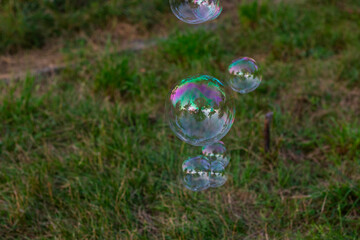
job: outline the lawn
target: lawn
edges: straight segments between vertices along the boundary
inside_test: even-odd
[[[196,26],[182,23],[171,14],[167,1],[87,1],[18,1],[0,1],[0,51],[8,57],[34,48],[38,50],[57,39],[62,41],[61,51],[67,65],[59,74],[27,77],[0,82],[0,239],[264,239],[360,239],[360,4],[358,0],[230,1],[223,0],[225,9],[216,21]],[[202,149],[181,142],[171,131],[165,119],[165,99],[176,81],[195,74],[208,74],[225,81],[227,67],[233,59],[243,56],[255,58],[263,70],[263,82],[257,90],[245,95],[235,94],[236,115],[233,127],[223,140],[232,158],[226,170],[229,178],[224,186],[200,192],[190,192],[181,183],[181,164],[186,159],[200,154]],[[127,38],[120,38],[112,31],[119,23],[134,26],[143,43],[141,49],[124,49],[119,47]],[[271,128],[271,148],[269,152],[264,151],[264,120],[267,112],[274,112]],[[100,30],[104,33],[98,47],[94,50],[94,37]]]

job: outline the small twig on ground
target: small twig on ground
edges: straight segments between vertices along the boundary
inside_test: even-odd
[[[269,152],[270,150],[270,143],[271,139],[270,132],[270,127],[272,120],[273,116],[273,112],[270,112],[266,114],[265,118],[264,135],[264,145],[265,152]]]

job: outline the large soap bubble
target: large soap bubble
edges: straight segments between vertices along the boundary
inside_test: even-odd
[[[230,74],[229,84],[234,91],[244,94],[248,93],[255,90],[260,84],[262,79],[260,72],[255,60],[250,58],[245,57],[233,61],[231,65],[230,65],[228,69]]]
[[[202,154],[209,159],[210,162],[214,162],[217,161],[221,163],[225,167],[227,166],[230,160],[230,156],[227,155],[226,147],[222,141],[220,141],[213,144],[205,146],[202,149]]]
[[[201,191],[206,189],[210,187],[210,178],[209,174],[210,168],[210,164],[206,158],[202,156],[196,156],[198,157],[191,158],[183,162],[182,167],[183,175],[183,179],[185,187],[193,191]]]
[[[212,20],[216,18],[221,14],[222,8],[220,5],[220,0],[170,0],[171,9],[175,16],[182,21],[191,24],[197,24]]]
[[[177,136],[182,140],[190,144],[197,146],[201,146],[210,145],[218,141],[226,135],[232,126],[235,115],[235,109],[233,104],[226,93],[223,85],[220,81],[213,77],[204,75],[187,78],[179,82],[170,93],[167,99],[166,106],[166,112],[170,127]]]

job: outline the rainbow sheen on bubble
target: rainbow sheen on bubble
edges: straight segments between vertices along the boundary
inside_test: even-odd
[[[218,17],[222,11],[222,7],[220,5],[220,0],[170,0],[170,6],[172,11],[177,18],[182,21],[191,24],[199,24],[208,21],[212,20]]]
[[[224,185],[227,180],[227,177],[224,165],[219,161],[215,161],[210,163],[210,187],[215,188]]]
[[[208,160],[204,157],[202,156],[198,156],[189,159],[183,162],[182,166],[183,176],[183,182],[185,187],[192,191],[202,191],[210,187],[210,178],[209,174],[210,168],[210,164]]]
[[[225,136],[233,125],[235,114],[235,109],[233,104],[226,94],[223,84],[217,79],[213,77],[205,75],[200,75],[187,78],[179,82],[170,93],[166,102],[166,113],[170,127],[175,134],[182,140],[194,146],[201,146],[210,145],[217,142]]]
[[[245,57],[233,61],[231,65],[229,66],[228,70],[230,75],[229,84],[232,89],[237,92],[244,94],[254,91],[260,84],[262,80],[262,76],[261,75],[258,67],[255,60],[247,57]]]
[[[202,149],[202,154],[209,159],[210,162],[214,162],[217,161],[221,163],[225,167],[227,166],[230,160],[230,156],[227,155],[226,147],[222,141],[219,141],[210,145],[204,146]]]

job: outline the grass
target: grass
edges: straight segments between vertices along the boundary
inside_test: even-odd
[[[129,95],[135,96],[139,93],[141,85],[139,81],[139,76],[136,71],[132,70],[129,64],[129,60],[125,58],[123,59],[113,58],[108,59],[102,59],[98,68],[99,69],[97,74],[95,74],[95,80],[94,78],[95,87],[94,85],[95,90],[102,90],[106,91],[106,95],[113,96],[118,93],[122,96],[125,97]]]
[[[104,28],[113,21],[125,21],[131,23],[136,23],[140,28],[147,29],[153,27],[161,16],[168,11],[167,5],[164,1],[156,0],[143,2],[138,0],[124,1],[126,0],[108,0],[104,1],[94,0],[80,0],[76,1],[62,0],[40,0],[32,1],[4,0],[0,2],[0,20],[2,23],[0,27],[0,53],[8,52],[12,53],[25,48],[43,47],[49,38],[60,37],[67,39],[71,39],[74,33],[83,32],[89,35],[96,29],[100,28]]]
[[[359,114],[360,88],[358,74],[359,31],[360,7],[356,1],[339,4],[335,1],[319,1],[309,0],[296,3],[282,3],[278,4],[243,2],[228,12],[224,11],[214,29],[205,27],[182,29],[177,21],[168,38],[159,40],[157,45],[139,52],[128,52],[121,54],[103,53],[94,61],[82,61],[75,69],[70,67],[59,76],[36,79],[30,76],[23,80],[0,84],[0,187],[0,239],[354,239],[360,238],[360,123]],[[182,143],[169,129],[164,118],[164,104],[168,92],[176,81],[196,73],[209,74],[224,80],[227,65],[236,57],[247,56],[255,58],[263,68],[263,83],[255,92],[245,95],[236,95],[236,120],[230,132],[223,140],[231,155],[231,161],[227,168],[229,179],[223,187],[198,193],[188,191],[180,183],[180,165],[187,157],[200,154],[200,149]],[[270,111],[274,112],[271,153],[265,153],[263,147],[263,131],[264,115]],[[135,11],[138,5],[126,11]]]

